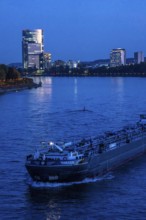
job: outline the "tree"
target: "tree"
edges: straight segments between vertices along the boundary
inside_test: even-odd
[[[6,71],[5,73],[4,69],[0,69],[0,81],[2,81],[6,79]]]
[[[15,68],[9,67],[8,70],[6,77],[6,81],[7,80],[13,79],[12,80],[20,78],[20,74]]]
[[[0,64],[0,80],[5,80],[6,78],[7,71],[8,69],[6,65],[2,64]]]

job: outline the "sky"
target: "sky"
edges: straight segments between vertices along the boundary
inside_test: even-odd
[[[134,51],[143,51],[146,57],[146,0],[0,0],[0,27],[1,31],[0,36],[0,63],[3,63],[7,64],[15,62],[22,62],[22,51],[21,47],[22,37],[22,29],[44,29],[44,51],[52,53],[52,61],[59,59],[66,61],[70,59],[73,60],[90,61],[109,58],[110,51],[114,48],[122,48],[126,49],[127,57],[133,57]]]

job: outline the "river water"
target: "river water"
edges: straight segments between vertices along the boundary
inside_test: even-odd
[[[72,220],[91,220],[89,219],[106,220],[110,219],[115,220],[146,220],[146,155],[134,160],[101,178],[91,179],[87,179],[81,183],[59,184],[50,184],[36,183],[31,181],[27,173],[24,165],[26,155],[32,153],[40,143],[40,141],[73,141],[85,137],[90,137],[106,131],[118,129],[127,124],[138,122],[140,113],[146,113],[146,78],[107,78],[93,77],[78,78],[58,77],[54,78],[48,77],[41,78],[42,83],[42,87],[40,88],[11,93],[0,96],[0,158],[1,163],[0,168],[0,219],[23,219]],[[40,78],[35,78],[35,82],[39,82]],[[82,111],[85,107],[86,111]]]

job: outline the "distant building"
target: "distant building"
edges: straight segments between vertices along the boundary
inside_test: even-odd
[[[117,48],[118,49],[113,49],[110,54],[110,66],[113,67],[124,65],[126,64],[126,51],[125,49]]]
[[[23,68],[27,69],[30,68],[42,69],[43,67],[44,66],[40,64],[41,58],[44,50],[43,39],[43,30],[41,29],[36,29],[34,30],[23,30],[22,35],[22,52],[23,64]]]
[[[67,61],[66,65],[71,69],[73,68],[77,68],[78,64],[78,62],[72,60],[68,60],[70,61]]]
[[[134,60],[135,64],[140,64],[138,63],[144,62],[144,55],[142,51],[138,51],[140,52],[135,52],[134,55]]]
[[[46,53],[46,51],[43,55],[44,61],[43,59],[44,65],[44,69],[49,69],[51,65],[51,53]]]
[[[63,66],[63,68],[66,64],[65,61],[61,60],[57,60],[54,62],[54,66],[57,67]]]

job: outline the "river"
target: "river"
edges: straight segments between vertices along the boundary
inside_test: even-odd
[[[0,168],[0,219],[22,219],[71,220],[110,220],[108,219],[117,220],[142,220],[146,219],[146,170],[146,154],[135,160],[100,178],[86,180],[80,183],[60,184],[47,184],[31,182],[25,168],[25,159],[26,155],[33,152],[40,143],[40,141],[70,141],[85,137],[90,137],[101,133],[105,131],[116,130],[129,123],[136,123],[139,119],[139,114],[146,113],[146,78],[100,77],[80,77],[76,78],[62,77],[46,77],[42,78],[33,78],[37,82],[42,81],[42,87],[23,91],[0,95],[0,159],[1,163]],[[82,111],[85,107],[86,111]]]

